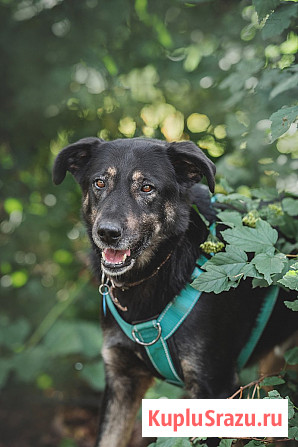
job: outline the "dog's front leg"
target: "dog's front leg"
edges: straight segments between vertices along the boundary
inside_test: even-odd
[[[96,445],[96,447],[109,447],[114,446],[121,447],[125,447],[130,439],[135,419],[143,397],[153,380],[152,376],[143,366],[141,361],[132,353],[128,350],[115,347],[103,350],[103,355],[105,363],[106,379],[106,386],[103,397],[100,421],[100,429]]]

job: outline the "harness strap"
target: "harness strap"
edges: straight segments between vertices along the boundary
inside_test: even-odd
[[[267,324],[272,312],[276,302],[278,296],[279,290],[279,286],[271,286],[269,289],[259,313],[256,319],[256,324],[252,331],[249,339],[244,347],[241,351],[238,357],[237,362],[237,367],[239,371],[245,366],[248,361],[258,342]]]
[[[182,380],[178,375],[172,361],[167,343],[167,339],[172,336],[191,311],[200,297],[202,292],[197,291],[188,283],[179,296],[176,296],[173,301],[169,303],[157,319],[147,321],[132,325],[123,320],[116,309],[110,296],[106,294],[106,302],[112,314],[120,327],[127,336],[133,341],[144,346],[147,354],[157,372],[169,382],[182,387],[184,384]],[[192,281],[203,272],[196,266],[192,275]],[[199,259],[200,264],[206,261]]]

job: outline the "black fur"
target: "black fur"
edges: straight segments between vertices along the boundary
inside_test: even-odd
[[[210,203],[208,188],[196,184],[205,175],[209,188],[213,192],[215,168],[212,162],[192,142],[167,143],[157,140],[140,138],[107,142],[94,138],[86,138],[63,149],[56,160],[53,172],[54,183],[62,183],[67,170],[72,173],[82,188],[83,196],[83,215],[93,250],[93,270],[100,282],[102,270],[116,282],[115,293],[122,307],[127,307],[127,311],[118,310],[122,317],[130,323],[146,320],[159,314],[164,308],[184,287],[189,281],[197,259],[200,254],[200,244],[207,239],[208,228],[191,206],[194,202],[204,217],[211,222],[217,219]],[[242,282],[238,288],[218,295],[203,293],[192,312],[169,341],[170,351],[178,373],[184,380],[186,388],[193,398],[223,398],[232,394],[237,386],[236,359],[249,337],[267,290],[259,288],[252,290],[250,279]],[[96,445],[102,447],[109,445],[125,446],[128,441],[134,418],[144,393],[150,385],[153,376],[158,376],[147,357],[143,348],[126,337],[109,312],[102,319],[104,338],[103,356],[105,363],[107,384],[103,401],[100,433]],[[297,326],[296,314],[283,305],[284,291],[254,352],[254,360],[289,336]],[[120,264],[111,265],[102,259],[103,250],[109,257],[122,251],[128,252],[128,258]],[[287,299],[293,299],[295,294],[287,293]],[[152,189],[146,193],[148,184]],[[141,282],[136,285],[130,283]]]

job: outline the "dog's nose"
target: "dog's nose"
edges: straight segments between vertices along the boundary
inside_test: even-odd
[[[99,226],[98,230],[98,234],[101,240],[107,244],[115,244],[120,238],[122,234],[121,228],[117,225],[113,223],[103,223]]]

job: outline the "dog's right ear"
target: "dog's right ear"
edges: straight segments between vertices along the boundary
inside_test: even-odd
[[[83,173],[84,168],[90,159],[92,155],[105,140],[93,137],[88,137],[90,138],[85,138],[67,146],[60,152],[56,158],[53,169],[53,182],[57,185],[61,183],[64,179],[67,171],[69,171],[75,178],[79,184]]]

